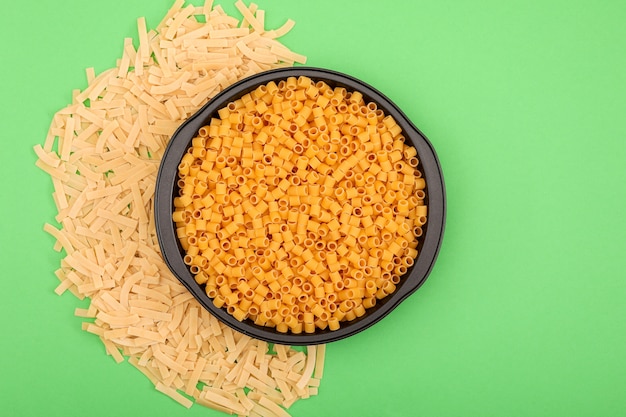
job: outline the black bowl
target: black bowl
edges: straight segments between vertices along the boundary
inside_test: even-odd
[[[397,106],[381,93],[367,84],[353,77],[330,70],[304,67],[295,67],[272,70],[255,75],[240,81],[223,90],[180,126],[172,137],[163,156],[157,178],[154,201],[156,232],[164,261],[179,280],[210,313],[232,328],[249,336],[273,343],[292,345],[314,345],[340,340],[366,329],[382,319],[423,284],[432,269],[438,254],[443,237],[446,209],[445,191],[442,171],[434,149],[428,140],[411,122]],[[200,128],[208,123],[212,117],[217,117],[217,111],[238,98],[271,81],[277,82],[291,77],[306,76],[315,81],[323,81],[333,88],[337,86],[344,87],[349,91],[360,91],[366,103],[372,101],[387,114],[392,115],[402,129],[407,142],[417,149],[422,174],[426,181],[426,203],[428,207],[428,219],[420,239],[418,256],[414,264],[401,279],[394,293],[379,301],[361,317],[349,322],[342,322],[340,329],[334,331],[317,329],[315,333],[294,334],[277,332],[274,328],[256,325],[250,320],[239,321],[222,308],[217,308],[206,294],[203,286],[197,284],[187,265],[183,262],[184,252],[177,237],[172,219],[174,197],[178,195],[177,177],[179,163]]]

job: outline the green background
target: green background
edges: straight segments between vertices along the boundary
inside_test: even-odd
[[[626,3],[620,0],[434,1],[316,1],[256,0],[266,13],[268,27],[279,27],[289,16],[298,23],[282,42],[310,58],[308,64],[346,72],[375,86],[397,103],[434,144],[444,169],[448,200],[447,228],[439,259],[426,284],[383,321],[363,333],[328,346],[325,372],[319,396],[296,403],[289,411],[295,416],[626,416],[626,140]],[[114,65],[122,50],[123,37],[136,36],[136,17],[145,16],[149,27],[155,27],[172,3],[166,0],[52,0],[5,4],[0,15],[1,61],[0,70],[2,138],[0,173],[4,190],[0,228],[2,283],[0,294],[0,416],[223,416],[197,405],[188,411],[152,388],[148,380],[127,363],[116,365],[96,337],[81,330],[73,308],[87,306],[68,293],[60,297],[53,293],[60,256],[52,250],[53,240],[41,228],[55,216],[50,178],[35,167],[34,144],[43,142],[53,114],[70,102],[72,89],[86,87],[84,69],[93,65],[98,73]],[[231,1],[221,1],[226,11],[239,17]]]

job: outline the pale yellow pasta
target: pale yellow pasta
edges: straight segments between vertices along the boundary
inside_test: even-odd
[[[358,90],[351,92],[303,77],[289,77],[284,80],[263,85],[220,109],[208,125],[201,128],[179,166],[179,192],[172,217],[186,253],[185,259],[199,283],[206,283],[206,291],[217,307],[223,307],[238,320],[249,319],[259,325],[275,327],[278,332],[312,333],[319,329],[337,330],[342,321],[355,320],[394,291],[418,255],[418,238],[426,221],[425,182],[417,168],[417,150],[405,143],[401,128],[390,115],[386,115],[373,103],[366,103]]]
[[[137,20],[139,46],[136,51],[131,38],[125,40],[117,67],[97,75],[93,69],[87,69],[87,89],[72,93],[72,103],[55,114],[43,146],[34,146],[38,166],[52,177],[58,226],[46,224],[43,229],[55,238],[54,249],[64,252],[60,267],[55,273],[60,282],[54,291],[59,295],[67,291],[90,300],[89,309],[76,309],[76,315],[90,319],[81,328],[101,339],[107,353],[117,362],[127,360],[151,381],[156,388],[188,408],[193,402],[238,415],[254,415],[253,411],[264,396],[282,409],[317,392],[319,380],[308,378],[305,354],[289,347],[274,347],[281,357],[268,351],[268,344],[233,331],[210,315],[171,274],[160,255],[154,228],[153,199],[157,166],[173,130],[223,88],[241,78],[288,63],[281,48],[275,48],[277,32],[249,36],[249,31],[263,28],[264,16],[253,3],[246,7],[248,17],[241,23],[207,1],[203,7],[185,6],[183,0],[177,0],[155,30],[149,30],[143,17]],[[250,179],[247,193],[238,181],[244,175],[235,158],[250,157],[251,148],[245,147],[251,131],[236,138],[214,136],[237,128],[225,125],[202,129],[192,152],[181,161],[180,170],[185,176],[178,185],[187,192],[175,199],[177,230],[196,280],[219,303],[238,316],[261,313],[258,307],[269,293],[282,288],[289,275],[275,276],[268,270],[253,277],[249,266],[261,258],[250,246],[254,238],[228,229],[229,237],[222,242],[206,237],[224,230],[227,222],[246,223],[241,202],[255,194],[259,199],[254,205],[264,222],[263,188]],[[274,55],[272,64],[252,61],[238,51],[237,42],[243,42],[267,61]],[[207,192],[217,180],[227,184],[222,204]],[[234,121],[254,125],[256,121],[237,111],[248,108],[249,102],[233,109]],[[295,305],[299,295],[293,286],[281,298]],[[286,262],[285,250],[262,256]],[[303,374],[309,380],[303,390],[295,385]],[[223,145],[232,148],[232,155],[219,155]],[[226,299],[239,301],[237,306],[226,306]],[[293,332],[304,331],[300,323],[294,323]],[[231,278],[238,275],[247,277],[245,283]],[[232,193],[233,185],[239,185],[239,193]],[[289,169],[283,160],[277,167]],[[195,160],[203,158],[202,170]],[[208,267],[221,273],[206,273]],[[205,20],[198,21],[195,16],[202,14]],[[291,307],[286,317],[295,316]]]

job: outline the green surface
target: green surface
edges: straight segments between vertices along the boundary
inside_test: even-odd
[[[425,285],[382,322],[355,337],[328,345],[326,366],[319,396],[296,403],[290,411],[295,416],[626,416],[626,167],[626,5],[621,1],[398,1],[392,2],[258,0],[270,26],[278,27],[288,16],[298,23],[283,42],[309,57],[308,64],[347,72],[377,87],[397,103],[434,144],[444,169],[448,198],[448,222],[439,260]],[[5,192],[0,226],[1,262],[4,268],[1,296],[0,416],[223,416],[196,405],[189,411],[153,389],[147,379],[127,363],[116,365],[96,337],[80,330],[80,319],[72,317],[75,306],[87,306],[68,293],[58,298],[53,292],[60,255],[52,250],[53,239],[41,231],[43,223],[54,219],[50,178],[34,167],[33,144],[43,143],[52,115],[70,101],[72,89],[85,87],[84,69],[93,65],[98,72],[114,65],[126,36],[135,36],[135,18],[145,15],[149,26],[155,26],[170,6],[170,1],[126,0],[91,1],[63,0],[7,3],[0,18],[3,63],[0,67],[2,142],[0,173]],[[231,2],[221,2],[229,13],[236,14]]]

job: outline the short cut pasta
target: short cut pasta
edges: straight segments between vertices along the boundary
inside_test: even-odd
[[[338,330],[342,323],[362,316],[380,300],[392,294],[418,255],[419,238],[427,218],[426,185],[421,173],[416,149],[405,143],[401,127],[372,102],[365,102],[361,93],[300,76],[262,85],[219,110],[206,126],[201,128],[178,166],[178,195],[174,200],[173,220],[185,254],[184,261],[217,307],[224,308],[238,320],[249,319],[258,325],[274,327],[278,332],[313,333],[318,329]]]

